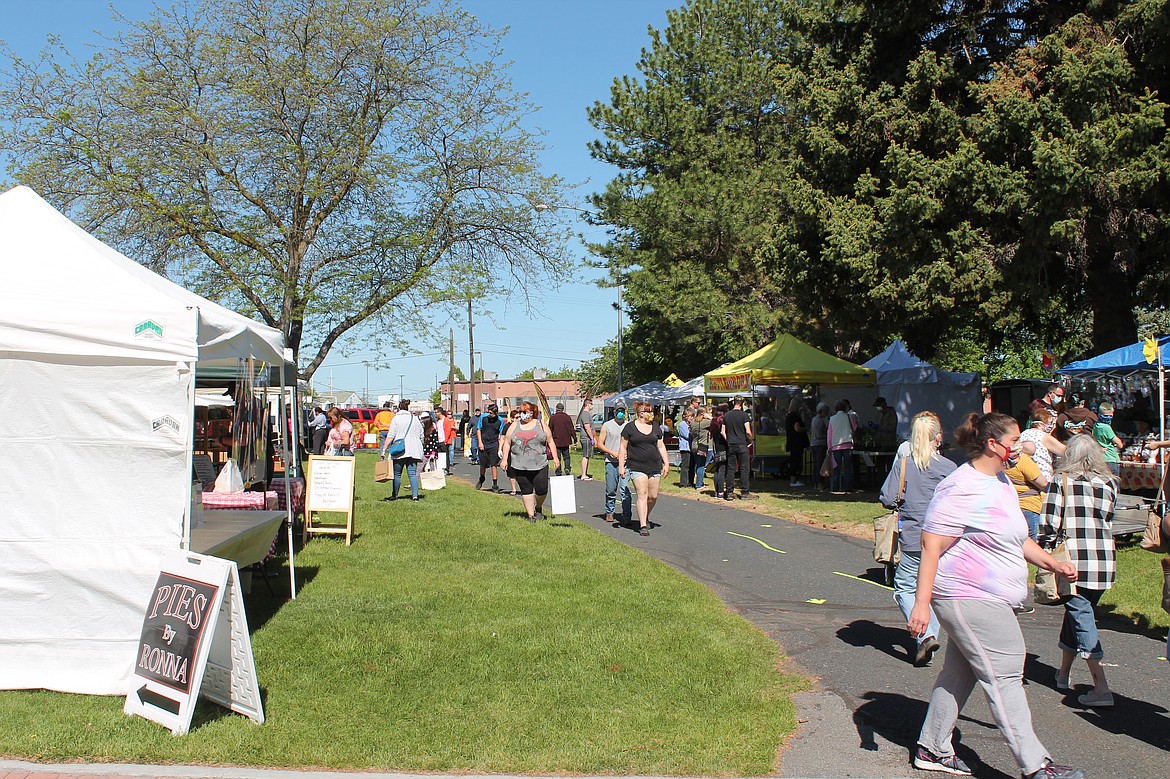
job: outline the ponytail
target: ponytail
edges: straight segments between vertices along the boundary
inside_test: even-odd
[[[1018,429],[1018,424],[1016,420],[1008,415],[996,412],[992,412],[982,415],[972,412],[955,431],[954,436],[956,444],[967,449],[969,458],[973,459],[982,453],[987,441],[992,438],[997,439],[1014,429]]]

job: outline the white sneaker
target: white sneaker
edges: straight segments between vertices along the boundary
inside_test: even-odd
[[[1097,708],[1109,708],[1114,706],[1114,698],[1111,692],[1107,692],[1101,695],[1096,694],[1092,691],[1078,696],[1077,700],[1082,706]]]
[[[1055,686],[1058,691],[1071,691],[1073,688],[1070,676],[1061,676],[1058,672],[1055,678]]]
[[[800,481],[794,481],[790,482],[790,487],[800,487],[804,486],[804,483]]]

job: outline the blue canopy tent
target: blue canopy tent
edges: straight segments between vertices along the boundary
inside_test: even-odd
[[[1156,343],[1140,342],[1116,349],[1088,359],[1073,362],[1057,370],[1058,376],[1097,382],[1099,387],[1108,386],[1111,392],[1129,393],[1133,391],[1135,377],[1144,389],[1151,389],[1139,376],[1157,374],[1159,435],[1162,440],[1166,440],[1166,396],[1165,365],[1170,359],[1170,336],[1162,336],[1156,339]],[[1167,481],[1167,460],[1161,457],[1161,476],[1158,500],[1164,500]],[[1137,517],[1129,517],[1130,532],[1136,532],[1141,529],[1145,506],[1139,506]],[[1126,519],[1132,508],[1124,507],[1115,512],[1114,533],[1119,534],[1118,524]]]
[[[651,381],[604,399],[604,407],[611,410],[619,401],[630,407],[635,401],[644,401],[656,406],[664,405],[670,402],[675,389],[659,381]]]
[[[1057,375],[1089,381],[1095,380],[1126,379],[1139,374],[1157,374],[1158,384],[1160,438],[1166,438],[1165,412],[1166,407],[1165,366],[1170,359],[1170,336],[1162,336],[1156,339],[1157,347],[1147,349],[1147,342],[1141,342],[1116,349],[1088,359],[1073,362],[1057,370]]]
[[[901,340],[897,339],[884,351],[862,365],[877,372],[877,392],[896,410],[898,417],[897,435],[903,439],[908,439],[912,420],[915,414],[928,410],[937,413],[945,430],[952,431],[961,424],[966,414],[982,409],[982,384],[979,372],[951,372],[942,370],[912,354]]]

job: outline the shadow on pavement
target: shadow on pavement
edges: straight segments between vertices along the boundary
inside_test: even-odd
[[[899,660],[913,662],[915,643],[905,628],[893,628],[878,624],[870,620],[856,620],[837,630],[837,637],[844,642],[856,647],[872,647]]]

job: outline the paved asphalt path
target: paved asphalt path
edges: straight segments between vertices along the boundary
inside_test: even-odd
[[[725,603],[772,637],[792,662],[788,669],[817,679],[816,691],[799,696],[801,730],[781,757],[780,777],[898,777],[931,775],[911,768],[909,760],[943,654],[937,654],[932,668],[915,669],[909,661],[912,644],[890,590],[880,584],[882,570],[872,561],[872,544],[812,526],[790,523],[745,510],[745,503],[662,496],[651,518],[651,535],[642,538],[633,526],[613,527],[602,520],[604,481],[577,482],[578,519],[708,585]],[[1103,620],[1101,630],[1107,670],[1117,703],[1113,711],[1087,710],[1076,703],[1076,695],[1087,690],[1088,669],[1080,660],[1072,673],[1077,692],[1069,696],[1056,691],[1052,678],[1060,656],[1056,644],[1063,609],[1038,606],[1034,614],[1019,617],[1030,653],[1026,667],[1027,691],[1037,733],[1056,761],[1084,767],[1092,777],[1170,777],[1170,666],[1165,659],[1165,635],[1139,630],[1120,620]],[[993,722],[982,691],[976,689],[960,720],[957,749],[965,759],[976,755],[985,765],[976,774],[982,777],[1019,777],[1017,766]],[[752,485],[765,490],[782,482],[763,480]]]

